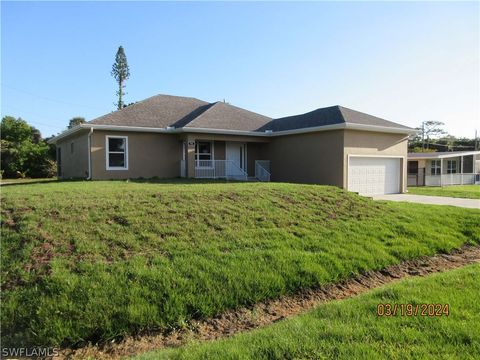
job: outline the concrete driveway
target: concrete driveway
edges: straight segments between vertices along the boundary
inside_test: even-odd
[[[374,195],[373,198],[375,200],[384,200],[405,202],[409,202],[425,204],[443,205],[447,205],[467,208],[471,208],[480,209],[480,199],[471,199],[457,198],[447,197],[433,196],[401,194],[388,194],[386,195]]]

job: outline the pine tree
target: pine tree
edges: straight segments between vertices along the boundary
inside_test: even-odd
[[[116,53],[115,62],[112,67],[111,75],[115,78],[119,86],[119,90],[117,91],[118,101],[116,105],[118,110],[122,109],[124,106],[123,100],[124,90],[123,90],[125,86],[124,82],[129,78],[130,74],[126,56],[124,50],[121,45]]]

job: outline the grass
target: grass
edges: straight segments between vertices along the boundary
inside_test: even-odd
[[[63,182],[2,187],[2,232],[1,253],[2,339],[4,345],[71,345],[91,341],[101,341],[147,329],[183,326],[191,319],[210,317],[222,311],[343,279],[370,269],[379,269],[402,260],[451,250],[464,244],[480,242],[480,210],[430,206],[418,204],[376,202],[334,187],[272,183],[203,183],[179,182],[149,183],[106,181],[102,182]]]
[[[463,268],[429,276],[425,278],[408,279],[354,298],[321,305],[314,310],[300,316],[248,333],[241,334],[225,340],[203,343],[193,343],[178,349],[148,353],[135,359],[142,360],[165,359],[336,359],[469,359],[480,358],[480,303],[477,298],[480,291],[480,263]],[[377,317],[377,304],[396,304],[449,304],[450,313],[448,317],[402,317],[398,315],[393,317]]]
[[[460,198],[480,199],[480,185],[451,185],[453,186],[437,187],[409,187],[407,191],[411,194],[421,195],[440,196]]]

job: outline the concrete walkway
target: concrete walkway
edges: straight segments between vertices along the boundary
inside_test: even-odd
[[[426,204],[443,205],[447,205],[459,207],[480,209],[480,199],[469,199],[448,197],[434,196],[417,195],[409,194],[388,194],[386,195],[374,195],[373,198],[375,200],[385,200]]]

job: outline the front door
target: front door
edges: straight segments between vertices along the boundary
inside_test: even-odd
[[[244,171],[246,174],[247,152],[247,148],[245,143],[235,142],[226,142],[226,161],[227,159],[226,174],[228,176],[233,176],[244,175]]]

